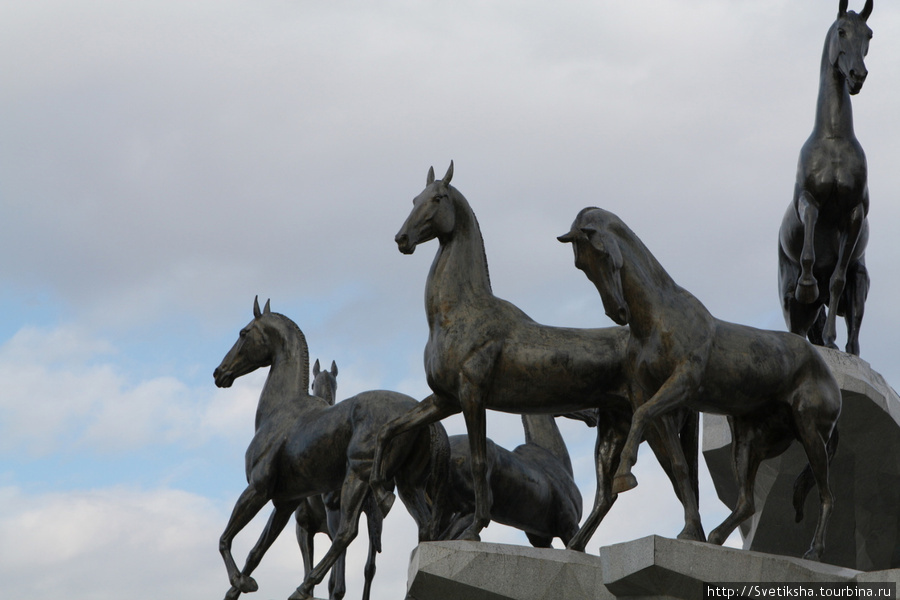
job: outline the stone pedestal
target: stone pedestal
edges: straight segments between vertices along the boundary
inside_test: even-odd
[[[460,541],[422,543],[414,550],[410,564],[408,588],[411,600],[610,600],[617,598],[652,600],[676,599],[695,600],[704,598],[704,583],[812,583],[899,582],[900,570],[869,573],[787,557],[651,536],[633,541],[601,548],[598,556],[569,551]]]
[[[842,392],[843,406],[838,426],[840,431],[839,445],[831,468],[831,484],[835,497],[835,506],[827,532],[824,562],[865,571],[879,570],[900,567],[900,397],[864,360],[839,351],[818,348],[835,375]],[[795,524],[792,497],[794,480],[806,464],[806,457],[798,442],[781,456],[763,463],[759,470],[755,490],[756,514],[741,526],[745,549],[790,556],[802,556],[812,539],[819,508],[819,498],[814,488],[807,497],[804,522]],[[734,507],[737,494],[731,463],[731,435],[726,418],[714,415],[703,415],[703,453],[720,499],[729,507]],[[707,523],[710,531],[717,523]]]

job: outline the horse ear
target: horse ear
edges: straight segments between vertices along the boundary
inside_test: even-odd
[[[872,11],[873,5],[873,0],[867,0],[865,5],[863,9],[859,14],[860,18],[866,22]]]
[[[259,306],[258,300],[258,296],[256,296],[254,300],[253,312],[254,318],[258,318],[261,316],[261,312]]]
[[[442,180],[445,185],[449,184],[452,178],[454,169],[454,164],[452,160],[448,169],[448,170]]]
[[[317,358],[314,364],[312,372],[314,377],[318,376],[320,372],[320,364],[318,359]]]
[[[271,312],[270,305],[270,299],[267,299],[266,303],[263,310],[263,314],[268,314]]]
[[[430,185],[434,182],[435,178],[433,166],[432,165],[429,169],[427,176],[426,182],[426,186]]]
[[[576,232],[573,230],[556,238],[562,243],[573,243],[576,237]]]
[[[338,369],[336,364],[334,360],[332,362],[331,368],[331,372],[334,377],[337,377],[338,373]]]
[[[846,14],[848,8],[848,4],[849,0],[840,0],[839,7],[839,11],[838,16],[840,17]]]

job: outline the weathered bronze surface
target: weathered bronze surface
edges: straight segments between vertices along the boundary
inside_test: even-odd
[[[734,466],[741,493],[734,511],[709,535],[709,542],[722,544],[737,525],[754,513],[752,490],[759,462],[783,452],[796,437],[803,444],[811,469],[798,477],[794,506],[802,510],[802,501],[815,478],[821,502],[817,527],[807,558],[819,560],[824,549],[825,531],[833,500],[828,479],[830,457],[836,445],[835,429],[841,408],[841,392],[826,363],[809,343],[793,333],[764,331],[715,319],[693,295],[677,285],[635,234],[616,215],[598,208],[582,209],[568,233],[558,239],[573,245],[575,264],[598,289],[606,314],[618,324],[630,326],[626,368],[629,378],[629,394],[635,411],[612,489],[619,493],[638,485],[631,468],[636,463],[638,445],[645,427],[657,418],[682,406],[729,416],[734,440]],[[671,434],[664,439],[673,457],[681,451]]]
[[[263,312],[255,300],[252,321],[240,331],[239,339],[214,371],[216,386],[229,388],[235,379],[267,365],[270,369],[258,403],[255,433],[245,456],[248,485],[239,498],[219,543],[231,586],[225,600],[233,600],[241,594],[259,589],[250,575],[304,498],[340,489],[340,525],[329,550],[307,576],[290,600],[309,600],[314,589],[357,534],[359,514],[370,489],[369,484],[376,434],[386,423],[412,410],[418,403],[407,395],[386,391],[364,392],[330,407],[325,400],[309,394],[309,372],[308,349],[304,335],[293,321],[270,310],[268,301]],[[382,487],[390,492],[395,484],[402,500],[418,525],[420,541],[436,539],[449,469],[449,443],[440,423],[430,428],[393,438],[388,449],[382,452],[382,467],[390,484]],[[265,528],[248,557],[243,570],[238,569],[230,550],[233,538],[270,500],[275,507]],[[426,495],[435,501],[433,508],[426,502]]]
[[[465,539],[479,540],[479,532],[490,523],[493,500],[487,472],[486,408],[515,413],[557,414],[589,408],[600,408],[596,461],[598,485],[594,508],[581,530],[567,545],[581,551],[616,498],[609,484],[630,419],[630,407],[624,396],[623,361],[628,332],[627,328],[579,329],[552,327],[536,323],[514,305],[493,295],[481,233],[475,215],[463,195],[450,185],[453,163],[440,181],[430,168],[425,188],[414,200],[412,211],[395,239],[401,252],[411,254],[418,245],[437,238],[439,246],[426,283],[425,299],[429,336],[424,359],[427,382],[434,393],[379,433],[372,483],[377,497],[385,494],[380,488],[380,453],[394,436],[460,412],[464,414],[470,447],[475,506],[473,522],[460,536]],[[647,431],[648,441],[675,484],[685,509],[685,527],[680,536],[692,539],[704,539],[697,502],[697,417],[687,413],[663,420],[665,430],[683,433],[682,441],[693,454],[691,466],[675,476],[658,431],[654,428]]]
[[[848,0],[841,0],[838,17],[828,31],[822,55],[819,89],[814,129],[801,149],[793,198],[783,218],[779,234],[779,287],[784,318],[790,331],[809,338],[814,343],[836,349],[836,316],[845,316],[848,334],[845,350],[859,356],[859,332],[870,280],[864,261],[869,231],[867,219],[869,204],[866,156],[854,133],[850,95],[860,92],[867,75],[864,59],[873,33],[866,23],[874,2],[868,0],[859,14],[847,10]]]
[[[486,449],[487,475],[492,495],[491,516],[493,520],[524,531],[534,547],[551,547],[553,538],[559,537],[565,545],[577,534],[582,513],[582,496],[575,482],[569,454],[554,417],[550,415],[522,415],[526,442],[510,451],[487,439]],[[470,526],[475,516],[474,490],[472,478],[470,447],[467,435],[450,436],[451,458],[450,510],[454,513],[449,527],[441,537],[448,540],[457,539]]]

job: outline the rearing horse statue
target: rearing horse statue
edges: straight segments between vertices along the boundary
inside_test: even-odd
[[[779,233],[779,287],[785,320],[789,330],[808,338],[814,343],[836,349],[836,315],[845,315],[848,333],[846,352],[859,356],[859,334],[869,283],[864,257],[868,236],[867,214],[869,205],[866,156],[854,133],[850,96],[860,91],[867,75],[864,59],[873,33],[866,23],[874,2],[868,0],[859,14],[847,10],[848,0],[841,0],[838,17],[829,30],[823,50],[815,125],[812,133],[801,149],[792,204],[787,208]]]

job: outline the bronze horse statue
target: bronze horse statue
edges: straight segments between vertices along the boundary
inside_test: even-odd
[[[340,526],[340,491],[335,491],[310,497],[301,502],[295,513],[296,534],[304,566],[304,576],[313,569],[314,545],[314,538],[317,533],[325,533],[333,540]],[[381,552],[381,535],[383,528],[383,518],[369,493],[361,508],[366,515],[369,540],[369,548],[364,570],[364,581],[363,600],[368,600],[371,592],[371,586],[376,570],[376,553]],[[312,394],[323,399],[333,406],[336,400],[338,367],[333,360],[330,370],[322,370],[317,359],[313,367]],[[340,600],[346,594],[345,566],[346,562],[346,552],[337,559],[331,570],[328,587],[330,600]]]
[[[850,96],[860,92],[867,75],[864,59],[873,33],[866,23],[874,2],[867,0],[860,14],[847,10],[848,0],[841,0],[838,17],[828,31],[822,55],[819,89],[814,130],[801,149],[793,198],[783,218],[779,234],[779,286],[784,317],[789,330],[810,339],[814,343],[836,349],[836,315],[845,316],[848,334],[846,352],[859,356],[859,334],[869,282],[864,255],[869,233],[867,218],[869,203],[866,156],[854,133]]]
[[[412,410],[418,403],[407,395],[386,391],[368,391],[331,406],[324,400],[309,394],[309,358],[305,336],[292,320],[271,311],[268,301],[261,312],[255,299],[252,321],[240,331],[239,338],[213,373],[217,387],[230,387],[235,379],[264,366],[270,369],[257,406],[255,433],[246,453],[246,472],[248,484],[238,500],[218,545],[232,586],[224,598],[232,600],[259,587],[250,575],[305,498],[340,489],[340,524],[330,548],[290,599],[311,600],[314,586],[320,582],[357,534],[359,515],[370,489],[369,482],[377,433],[387,423]],[[390,494],[396,482],[398,493],[419,527],[419,541],[437,539],[449,466],[449,444],[443,427],[436,423],[432,427],[391,439],[390,447],[382,452],[382,465],[391,486],[381,483]],[[275,507],[260,537],[249,554],[243,570],[238,569],[231,552],[232,540],[270,500]]]
[[[802,443],[822,501],[815,536],[806,558],[820,560],[824,547],[825,531],[834,500],[829,483],[829,463],[836,445],[836,425],[841,409],[841,393],[835,380],[819,352],[803,338],[788,332],[765,331],[718,320],[690,293],[677,285],[635,234],[616,215],[598,208],[584,208],[578,215],[569,232],[558,239],[573,246],[576,267],[584,272],[599,291],[606,314],[618,324],[630,326],[627,360],[634,416],[614,481],[613,491],[622,492],[638,485],[632,471],[643,429],[670,411],[685,407],[729,416],[733,437],[733,460],[740,491],[734,511],[709,535],[709,542],[722,544],[735,527],[754,513],[753,488],[760,461],[781,454],[795,438]],[[804,470],[795,486],[795,509],[802,515],[802,499],[806,492]],[[681,449],[667,437],[668,451],[675,453]]]
[[[555,414],[599,408],[596,453],[597,494],[591,515],[567,547],[582,551],[616,497],[611,488],[611,479],[631,417],[630,406],[624,395],[623,361],[628,328],[581,329],[553,327],[536,323],[513,304],[493,296],[483,240],[474,212],[460,192],[450,185],[454,167],[452,161],[444,178],[435,180],[433,167],[428,173],[425,189],[413,200],[413,209],[395,238],[401,253],[412,254],[417,245],[436,239],[440,244],[426,281],[425,301],[429,335],[424,358],[426,377],[433,394],[384,428],[379,434],[371,482],[379,504],[387,497],[381,467],[382,452],[394,436],[463,412],[470,448],[475,514],[471,524],[460,536],[474,541],[491,520],[492,494],[487,475],[486,409],[522,414],[536,413]],[[659,429],[670,429],[693,455],[692,464],[671,463],[656,429],[647,431],[647,439],[674,484],[685,511],[685,526],[679,537],[696,540],[705,539],[698,509],[697,474],[698,415],[688,413],[664,420]]]
[[[487,475],[492,494],[491,517],[497,522],[522,530],[534,547],[551,547],[553,539],[559,537],[564,544],[568,544],[578,531],[583,505],[581,493],[574,480],[572,465],[565,443],[553,416],[548,414],[522,415],[525,437],[525,443],[510,451],[487,439],[486,449]],[[470,446],[467,435],[450,436],[451,459],[448,512],[453,511],[452,521],[447,530],[440,536],[444,539],[455,539],[470,527],[475,515],[474,491],[472,477]]]

